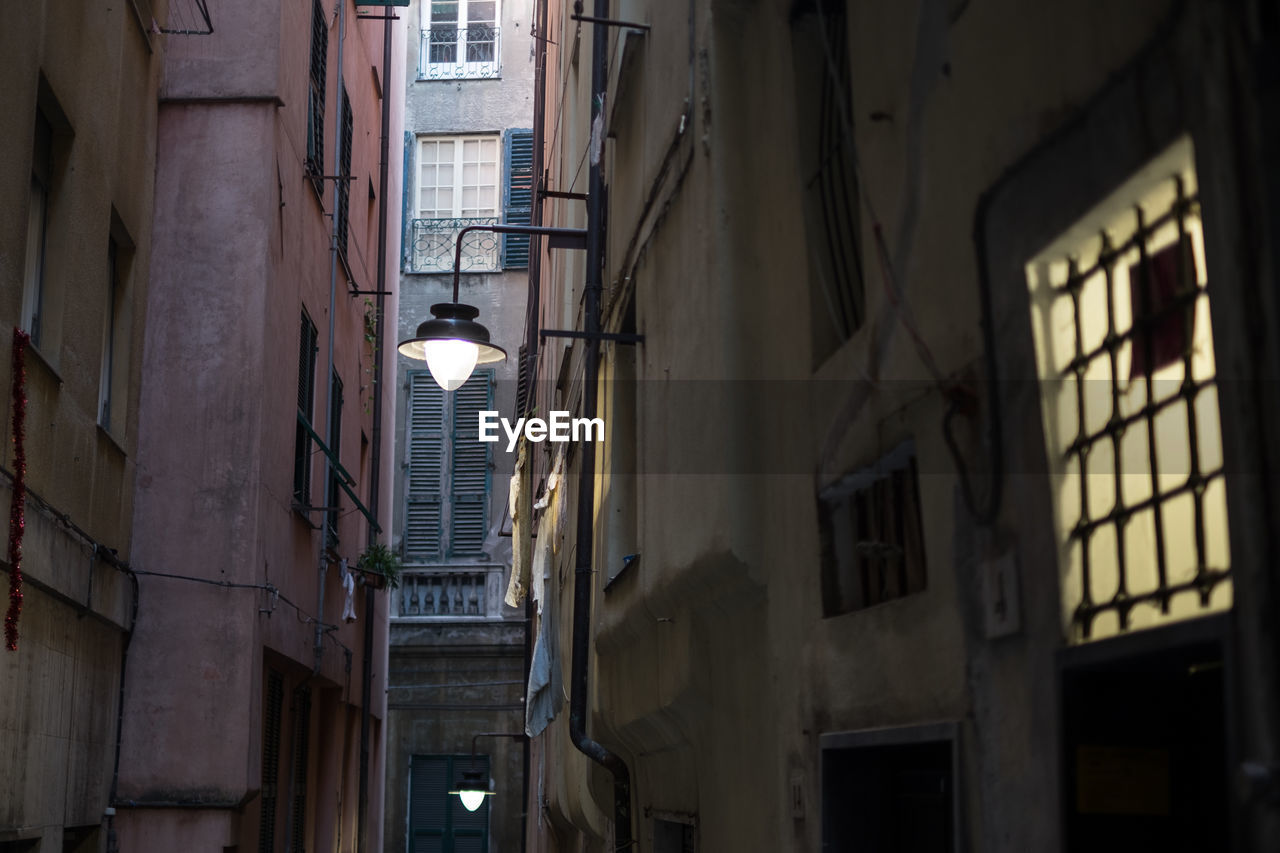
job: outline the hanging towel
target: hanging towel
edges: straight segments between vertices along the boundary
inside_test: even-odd
[[[512,537],[512,557],[511,574],[504,600],[508,606],[518,607],[526,597],[529,584],[529,567],[532,544],[530,540],[532,511],[530,498],[525,483],[525,472],[527,457],[527,443],[522,436],[519,445],[517,459],[510,483],[509,510],[513,522]]]
[[[343,621],[352,622],[356,621],[353,598],[355,589],[355,581],[354,574],[348,570],[348,562],[345,558],[340,561],[340,572],[341,582],[345,592],[345,599],[342,614]]]
[[[557,715],[563,704],[563,691],[556,623],[556,606],[554,602],[543,609],[531,659],[529,680],[526,701],[526,715],[525,734],[533,738],[541,733]]]

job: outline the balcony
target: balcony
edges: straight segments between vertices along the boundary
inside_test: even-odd
[[[475,225],[499,225],[498,217],[461,219],[411,219],[409,240],[406,247],[405,270],[411,273],[452,273],[454,267],[455,247],[458,232],[465,227]],[[501,238],[492,232],[468,232],[463,243],[460,272],[494,272],[500,269]]]
[[[438,25],[421,31],[419,73],[419,80],[490,79],[500,77],[500,26],[475,25],[462,27]]]
[[[402,572],[400,587],[391,593],[392,618],[405,620],[432,619],[501,619],[503,566],[499,565],[478,565],[465,567],[425,568],[407,568]]]

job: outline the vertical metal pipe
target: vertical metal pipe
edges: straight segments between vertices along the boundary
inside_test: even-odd
[[[378,233],[373,387],[372,444],[370,475],[369,508],[370,520],[367,541],[373,545],[378,535],[382,424],[382,405],[387,245],[390,107],[392,94],[390,90],[392,19],[384,20],[382,68],[381,128],[378,203]],[[357,825],[357,852],[366,852],[369,774],[375,598],[371,587],[365,587],[364,639],[361,682],[360,752]]]
[[[609,771],[614,779],[615,849],[624,850],[632,844],[629,770],[622,758],[588,736],[586,730],[591,601],[594,587],[593,550],[595,443],[585,442],[579,445],[580,458],[572,644],[570,734],[575,747]],[[583,417],[596,418],[599,363],[599,338],[602,285],[604,234],[602,203],[604,194],[603,113],[606,90],[607,26],[596,22],[592,31],[591,139],[589,149],[587,250],[584,301],[585,360],[582,396]],[[594,0],[595,18],[609,18],[609,0]]]

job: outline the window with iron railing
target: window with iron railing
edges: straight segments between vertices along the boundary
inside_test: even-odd
[[[1182,140],[1144,168],[1026,264],[1041,393],[1041,406],[1055,507],[1064,626],[1069,642],[1082,642],[1229,608],[1232,600],[1222,442],[1201,210],[1190,139]]]
[[[499,225],[500,139],[497,135],[462,137],[424,137],[418,141],[414,217],[410,222],[406,251],[406,270],[419,273],[453,272],[456,241],[462,228],[472,225]],[[500,240],[492,232],[471,232],[464,237],[460,269],[465,272],[497,271],[500,267]]]
[[[448,80],[497,78],[500,74],[500,47],[499,6],[496,0],[431,0],[426,15],[427,19],[421,33],[419,71],[419,80],[443,79]]]

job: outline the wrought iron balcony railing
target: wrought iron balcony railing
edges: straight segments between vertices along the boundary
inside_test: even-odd
[[[406,247],[405,269],[413,273],[452,273],[454,264],[456,239],[459,231],[466,226],[500,224],[497,217],[462,219],[415,219],[410,222],[410,238]],[[494,233],[473,231],[466,235],[463,242],[460,272],[492,272],[500,269],[501,238]]]
[[[469,618],[497,618],[501,616],[501,606],[503,567],[499,565],[482,565],[473,567],[406,569],[402,572],[400,587],[392,592],[392,616],[397,619],[440,618],[452,619]]]
[[[475,25],[460,27],[437,24],[421,31],[419,79],[474,79],[495,78],[500,75],[500,26]]]

